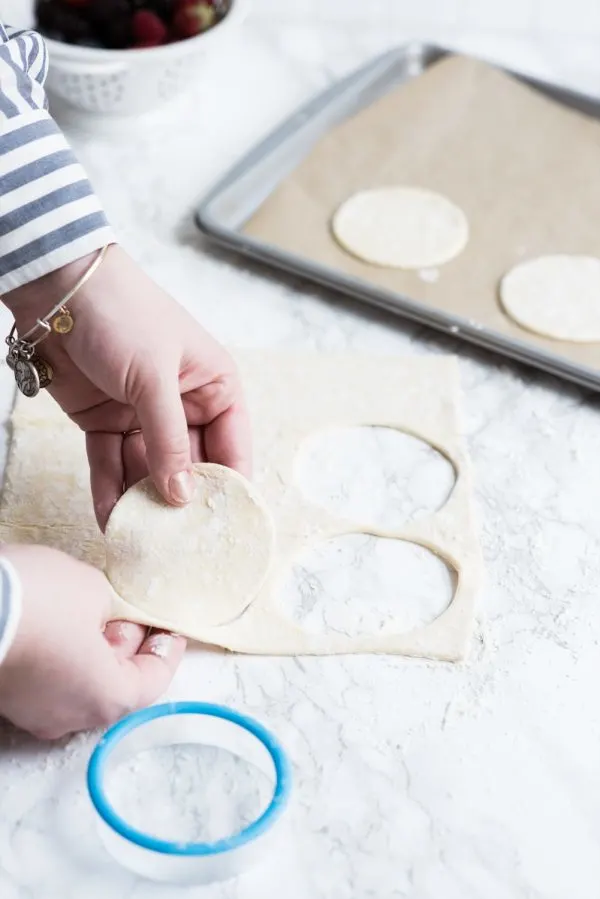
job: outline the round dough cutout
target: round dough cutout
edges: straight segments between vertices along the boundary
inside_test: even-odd
[[[354,194],[339,207],[332,220],[332,230],[337,241],[344,249],[359,259],[378,266],[406,269],[422,269],[433,268],[447,262],[458,255],[466,246],[469,235],[468,221],[463,211],[443,195],[420,188],[398,186],[372,189]]]
[[[149,477],[130,488],[117,503],[106,528],[107,576],[114,589],[123,599],[147,614],[172,623],[174,629],[184,633],[231,622],[243,612],[255,597],[265,581],[274,554],[274,527],[270,513],[249,482],[233,470],[214,464],[195,464],[196,496],[186,507],[171,507],[160,496]]]
[[[521,327],[527,330],[553,339],[577,342],[591,342],[600,341],[600,258],[580,255],[547,255],[522,263],[512,269],[503,277],[500,287],[500,299],[506,314]]]

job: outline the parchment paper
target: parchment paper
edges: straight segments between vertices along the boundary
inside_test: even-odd
[[[247,224],[244,232],[278,247],[475,322],[581,364],[600,369],[600,343],[581,345],[542,337],[526,332],[504,314],[498,300],[498,285],[502,276],[516,263],[546,253],[577,253],[600,255],[600,123],[565,108],[493,67],[475,60],[454,56],[433,65],[426,73],[399,88],[326,135],[290,177],[279,186]],[[378,268],[353,258],[338,246],[330,231],[331,216],[341,202],[357,190],[392,184],[415,185],[441,192],[460,206],[469,218],[471,236],[467,248],[459,257],[439,269],[439,281],[429,284],[415,272]]]

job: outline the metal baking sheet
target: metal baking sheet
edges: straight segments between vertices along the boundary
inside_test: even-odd
[[[571,361],[522,341],[507,337],[477,323],[427,306],[404,295],[377,287],[332,268],[321,265],[243,234],[243,227],[276,187],[295,169],[322,136],[338,124],[357,113],[399,85],[422,74],[430,65],[453,52],[444,48],[423,44],[412,44],[384,54],[326,90],[301,108],[254,148],[218,182],[201,203],[196,214],[197,225],[204,234],[221,245],[273,267],[284,270],[414,321],[594,390],[600,390],[600,371]],[[600,100],[505,69],[507,73],[561,104],[600,120]]]

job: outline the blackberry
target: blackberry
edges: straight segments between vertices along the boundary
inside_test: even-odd
[[[94,25],[105,25],[111,21],[117,21],[130,20],[132,13],[132,5],[130,0],[90,0],[85,8],[89,21]]]
[[[46,35],[68,43],[79,44],[93,39],[92,29],[82,12],[73,8],[68,8],[48,0],[38,0],[36,8],[37,26],[42,33]]]
[[[144,0],[146,1],[140,4],[142,7],[156,13],[165,23],[169,24],[171,21],[173,16],[175,5],[174,0]]]
[[[133,43],[132,22],[132,7],[129,0],[90,0],[86,8],[88,19],[94,31],[94,35],[105,46],[110,49],[123,49],[129,47]]]

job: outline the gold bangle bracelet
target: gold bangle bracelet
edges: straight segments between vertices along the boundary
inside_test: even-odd
[[[6,340],[8,351],[6,363],[13,372],[17,386],[24,395],[30,397],[36,396],[42,388],[48,387],[54,375],[51,366],[37,354],[36,347],[52,332],[65,335],[71,332],[74,326],[73,316],[67,307],[68,303],[92,276],[102,263],[111,244],[103,247],[90,265],[74,286],[50,311],[45,317],[37,319],[36,323],[22,338],[17,334],[15,322]],[[41,336],[34,337],[41,328]]]

